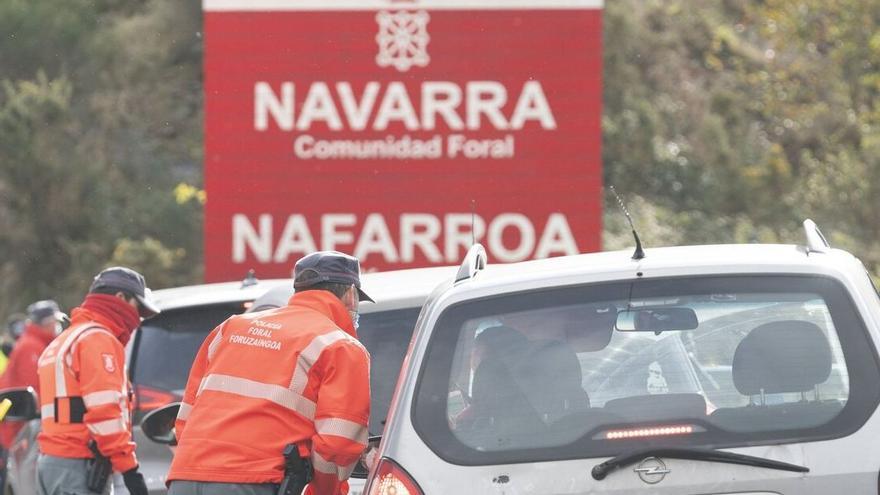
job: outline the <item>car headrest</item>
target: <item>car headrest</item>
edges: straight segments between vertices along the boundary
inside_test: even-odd
[[[589,398],[582,386],[582,368],[576,354],[565,341],[554,340],[541,340],[532,343],[527,358],[517,366],[516,379],[532,405],[545,419],[551,421],[568,412],[586,410],[589,406]]]
[[[476,415],[501,421],[505,420],[528,421],[532,420],[539,421],[537,414],[520,386],[513,377],[510,367],[511,363],[502,356],[490,356],[483,360],[474,372],[472,388],[472,403]]]
[[[485,401],[487,402],[496,401],[498,397],[503,397],[509,395],[513,389],[514,383],[507,365],[501,357],[490,357],[482,361],[474,372],[472,389],[475,402]]]
[[[534,380],[545,380],[545,384],[553,384],[554,389],[566,389],[570,387],[582,388],[582,368],[576,354],[566,342],[554,340],[540,340],[532,343],[526,369],[528,369],[529,376],[527,378]],[[549,388],[545,386],[541,388]]]
[[[595,352],[606,348],[611,340],[617,316],[617,309],[613,304],[599,307],[583,306],[570,313],[570,317],[564,326],[565,338],[576,352]]]
[[[817,385],[825,382],[830,375],[832,359],[830,346],[824,332],[816,325],[808,321],[789,320],[769,323],[754,328],[740,343],[735,351],[732,367],[734,385],[742,395],[754,395],[763,393],[779,393],[802,392],[811,390]]]
[[[520,351],[528,345],[528,339],[521,333],[513,328],[501,325],[486,328],[475,337],[475,345],[481,346],[486,348],[486,356],[510,356]]]

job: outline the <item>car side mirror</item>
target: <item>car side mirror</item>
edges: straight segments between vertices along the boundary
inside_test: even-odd
[[[175,402],[162,407],[151,412],[145,415],[141,422],[141,428],[144,434],[151,440],[157,443],[174,446],[177,442],[174,428],[176,420],[181,404],[180,402]]]
[[[351,475],[352,478],[361,479],[366,479],[370,471],[374,465],[377,459],[378,449],[382,436],[370,436],[367,441],[367,444],[362,453]]]
[[[378,458],[378,454],[379,446],[381,442],[382,435],[369,437],[367,445],[361,457],[360,462],[367,473],[374,467]]]
[[[15,388],[0,390],[0,402],[7,398],[12,403],[10,408],[6,414],[4,420],[23,421],[28,421],[40,418],[40,413],[39,402],[36,393],[32,387]]]

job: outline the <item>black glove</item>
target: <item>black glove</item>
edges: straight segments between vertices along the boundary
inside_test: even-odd
[[[125,485],[131,495],[149,495],[143,475],[138,470],[137,466],[127,471],[122,474]]]

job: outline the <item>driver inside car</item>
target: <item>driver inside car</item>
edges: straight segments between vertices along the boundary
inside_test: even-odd
[[[507,388],[507,384],[500,384],[498,380],[507,380],[512,384],[511,370],[516,360],[521,358],[528,345],[528,339],[515,329],[501,325],[486,328],[476,335],[471,356],[472,383],[470,389],[471,403],[460,413],[451,420],[456,429],[468,429],[485,420],[491,421],[492,413],[502,388]]]

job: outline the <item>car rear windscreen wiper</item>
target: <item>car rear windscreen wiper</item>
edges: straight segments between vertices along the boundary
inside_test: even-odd
[[[594,466],[591,473],[595,480],[602,480],[612,471],[629,465],[648,457],[662,457],[734,464],[803,473],[810,472],[808,467],[758,457],[710,449],[661,447],[642,449],[622,454]]]

